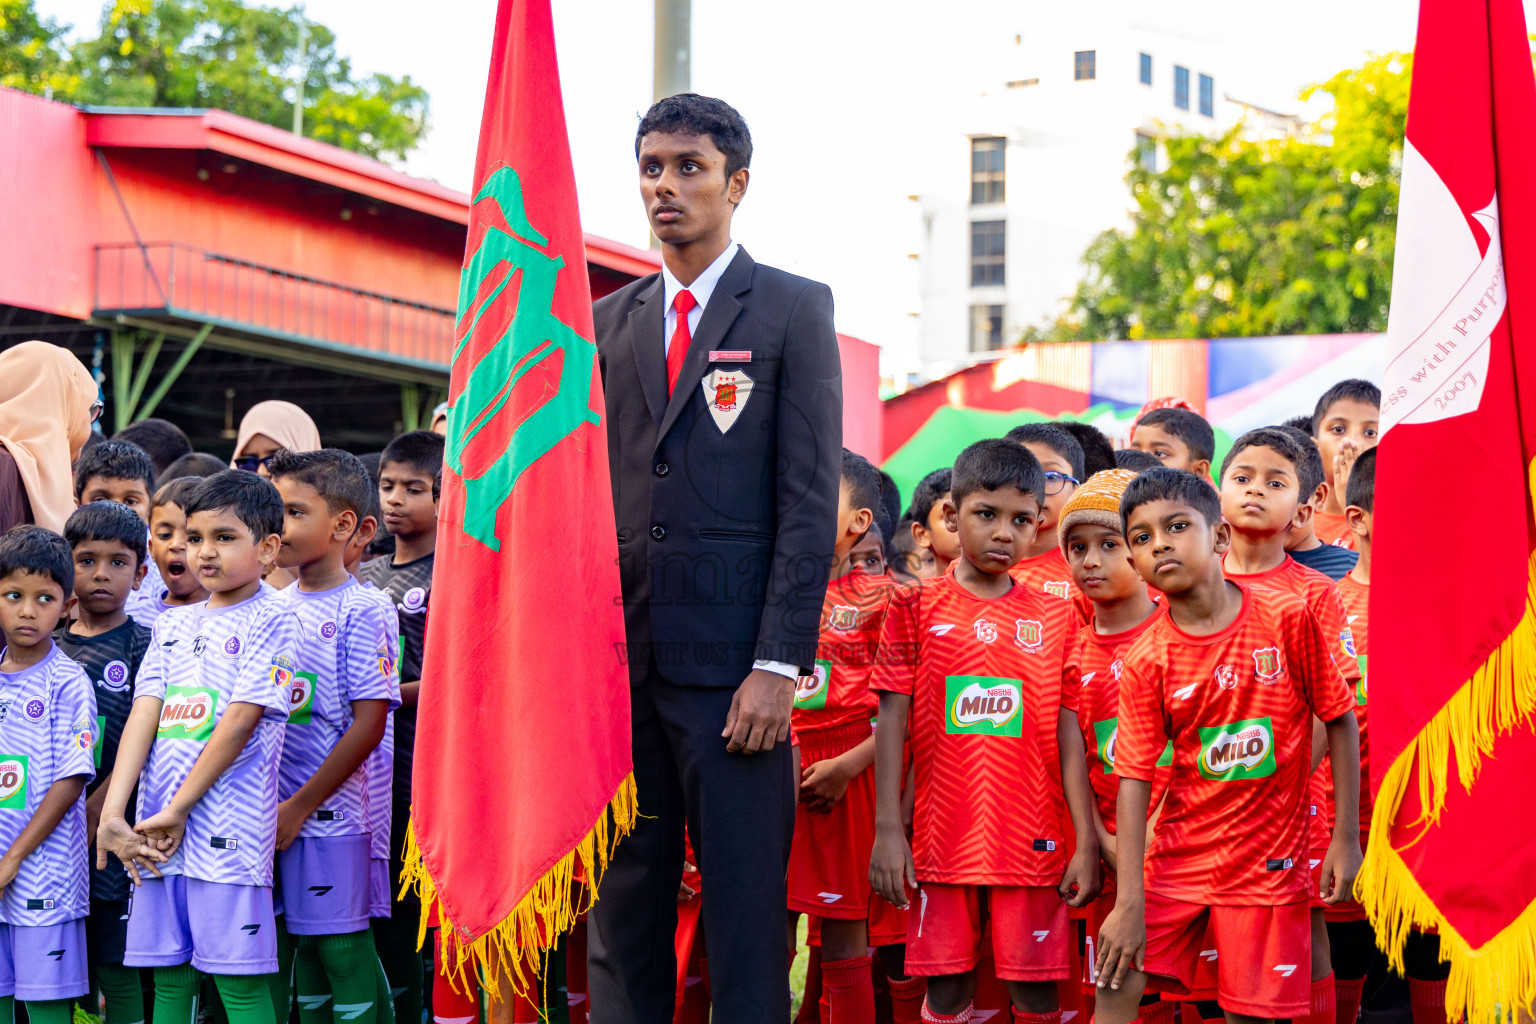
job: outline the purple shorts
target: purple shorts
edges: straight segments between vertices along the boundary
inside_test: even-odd
[[[130,902],[124,965],[132,967],[175,966],[189,962],[202,972],[221,975],[270,974],[278,969],[275,927],[270,887],[213,882],[171,874],[163,878],[145,877],[143,885],[134,888]]]
[[[365,833],[349,836],[298,838],[287,849],[278,853],[278,874],[286,929],[292,935],[322,935],[345,934],[366,930],[369,926],[371,897],[370,856],[371,835]]]
[[[86,950],[86,927],[85,918],[72,921],[40,926],[0,925],[0,996],[13,996],[23,1001],[39,1001],[71,998],[86,994],[90,989]]]
[[[393,911],[393,904],[389,874],[390,861],[386,858],[372,858],[370,862],[369,875],[369,886],[370,898],[369,917],[374,918],[391,918]]]

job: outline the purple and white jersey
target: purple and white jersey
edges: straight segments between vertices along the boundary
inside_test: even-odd
[[[49,652],[40,663],[18,673],[0,673],[0,848],[9,848],[33,817],[51,786],[59,780],[75,776],[93,779],[96,706],[93,686],[85,671],[51,642]],[[15,880],[0,894],[0,923],[27,926],[53,925],[85,917],[90,910],[83,793],[43,842],[22,862]]]
[[[391,710],[400,704],[397,673],[398,625],[394,606],[380,590],[363,585],[349,576],[344,584],[322,592],[303,591],[297,583],[279,593],[298,618],[302,628],[288,710],[288,726],[281,759],[279,795],[281,800],[293,796],[319,769],[353,721],[353,700],[386,700]],[[371,830],[369,773],[372,755],[301,825],[301,839],[363,834]]]
[[[149,697],[163,700],[158,732],[139,782],[138,820],[142,822],[166,806],[187,777],[230,703],[252,703],[266,710],[240,755],[189,813],[184,842],[162,871],[210,881],[262,886],[271,886],[277,802],[277,775],[300,631],[299,623],[277,591],[263,584],[255,596],[230,607],[210,608],[205,604],[170,609],[159,618],[135,686],[135,699]]]
[[[147,538],[145,559],[146,573],[138,588],[129,592],[124,607],[128,615],[145,626],[152,627],[154,622],[167,607],[162,602],[162,596],[166,588],[163,578],[153,557],[148,554],[150,542]],[[150,536],[146,527],[146,537]]]

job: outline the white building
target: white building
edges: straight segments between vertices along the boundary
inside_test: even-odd
[[[1024,328],[1054,320],[1083,275],[1081,256],[1098,233],[1126,224],[1132,202],[1124,178],[1132,150],[1149,163],[1161,158],[1156,140],[1175,127],[1214,134],[1234,124],[1247,108],[1225,99],[1230,51],[1215,41],[1135,22],[1131,6],[1113,2],[1069,7],[1029,0],[1007,45],[995,51],[994,84],[955,122],[923,140],[934,147],[934,178],[917,198],[923,213],[922,284],[918,372],[933,378],[1016,342]]]

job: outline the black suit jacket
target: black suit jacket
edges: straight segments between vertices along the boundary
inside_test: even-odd
[[[841,380],[831,292],[825,285],[758,264],[742,248],[725,270],[704,309],[669,402],[663,342],[665,290],[659,273],[638,280],[594,303],[594,318],[606,399],[608,439],[631,680],[638,684],[653,656],[663,677],[680,685],[736,687],[759,658],[810,668],[814,661],[819,621],[834,540],[841,471]],[[704,383],[715,370],[750,378],[718,394]],[[714,350],[750,353],[750,360],[709,361]]]

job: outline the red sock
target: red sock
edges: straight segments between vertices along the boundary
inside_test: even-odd
[[[1141,1006],[1138,1011],[1138,1020],[1143,1024],[1173,1024],[1177,1003],[1161,1000],[1157,1002]]]
[[[871,958],[867,955],[836,961],[823,961],[822,966],[822,993],[819,1005],[821,1024],[874,1024],[874,1003],[870,972]]]
[[[1335,977],[1334,984],[1335,988],[1336,1024],[1355,1024],[1359,1014],[1365,981],[1364,977],[1357,979],[1340,979]]]
[[[589,1019],[590,1013],[587,986],[587,924],[583,919],[578,921],[567,941],[566,967],[569,1014],[573,1024],[578,1024]]]
[[[1058,1024],[1062,1021],[1063,1015],[1061,1009],[1044,1013],[1034,1013],[1023,1011],[1015,1007],[1011,1007],[1012,1017],[1015,1024]]]
[[[971,1020],[974,1009],[974,1004],[969,1005],[956,1014],[952,1015],[938,1014],[930,1009],[925,999],[920,1012],[920,1020],[929,1024],[966,1024]]]
[[[466,1020],[473,1022],[479,1019],[479,995],[473,971],[467,970],[460,977],[467,982],[468,991],[455,991],[449,977],[440,971],[434,974],[432,988],[432,1009],[435,1024],[444,1024]],[[520,1016],[515,1012],[522,1007],[515,1007],[511,1020],[515,1024],[537,1020],[537,1012]]]
[[[1331,972],[1324,978],[1312,981],[1310,986],[1311,1012],[1307,1015],[1294,1018],[1294,1024],[1335,1024],[1336,1008],[1334,977]]]
[[[1407,978],[1413,1024],[1447,1024],[1447,1014],[1445,1003],[1447,980],[1431,981]]]
[[[674,1013],[674,1024],[709,1024],[712,1004],[709,986],[707,958],[698,956],[696,947],[692,962],[696,967],[690,967],[689,976],[699,978],[695,984],[686,984],[682,1003]]]
[[[818,1024],[820,1018],[819,1011],[823,987],[823,981],[820,946],[810,945],[807,949],[808,958],[802,1002],[800,1009],[794,1020],[794,1024]]]
[[[921,1024],[922,1018],[921,1014],[926,992],[926,979],[920,975],[904,979],[888,979],[895,1024]]]

